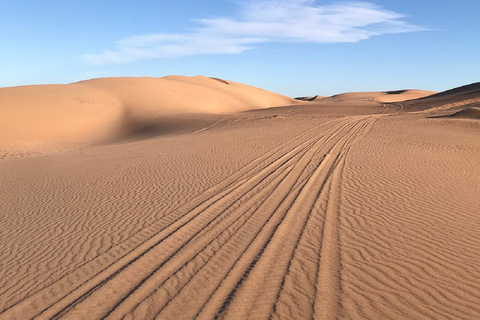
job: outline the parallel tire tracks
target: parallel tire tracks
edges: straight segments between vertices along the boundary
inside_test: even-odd
[[[247,318],[254,319],[302,317],[328,319],[337,316],[341,302],[341,245],[339,241],[339,214],[342,173],[347,153],[351,146],[370,130],[376,120],[376,116],[359,116],[330,121],[309,130],[263,155],[218,185],[211,188],[187,204],[163,215],[168,222],[160,221],[149,226],[157,232],[131,250],[119,256],[115,254],[115,248],[0,313],[0,318],[12,319],[47,318],[59,318],[92,319],[96,318],[177,319]]]

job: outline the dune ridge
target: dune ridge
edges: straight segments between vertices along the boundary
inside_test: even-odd
[[[460,95],[477,94],[480,90],[480,82],[476,82],[478,83],[474,83],[457,87],[452,89],[446,90],[435,94],[429,97],[430,98],[435,98],[447,96]]]

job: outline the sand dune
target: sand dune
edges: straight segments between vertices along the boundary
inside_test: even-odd
[[[120,126],[124,111],[121,101],[112,94],[96,89],[77,84],[69,85],[48,85],[5,88],[0,88],[0,126],[2,130],[0,134],[0,144],[19,144],[23,143],[44,144],[64,142],[69,143],[100,140],[107,138]]]
[[[117,140],[149,130],[156,130],[160,131],[180,125],[179,117],[175,118],[175,126],[170,125],[170,116],[197,113],[207,113],[216,114],[236,112],[253,109],[292,104],[294,100],[268,91],[234,82],[197,76],[197,77],[170,76],[162,78],[109,78],[89,80],[67,85],[53,85],[0,88],[0,145],[21,146],[29,145],[38,146],[88,144]]]
[[[448,90],[435,94],[429,97],[430,98],[436,98],[448,96],[467,96],[471,94],[476,95],[477,95],[480,90],[480,83],[473,83],[471,84],[462,86]]]
[[[339,102],[346,103],[369,102],[378,102],[380,103],[397,102],[425,97],[436,93],[432,91],[416,90],[399,90],[397,91],[375,92],[356,92],[344,93],[320,99],[321,102],[333,102],[337,103]]]
[[[480,258],[478,247],[480,240],[480,127],[477,120],[457,120],[457,117],[478,117],[478,107],[465,107],[453,117],[428,117],[423,113],[404,111],[402,102],[355,101],[370,94],[350,94],[347,102],[303,102],[299,105],[265,109],[261,106],[291,100],[219,79],[170,77],[159,79],[98,79],[65,86],[29,87],[29,94],[48,109],[50,98],[58,104],[60,90],[71,108],[65,119],[92,119],[91,113],[76,113],[82,101],[103,101],[89,106],[103,110],[99,123],[117,125],[112,119],[131,106],[141,106],[128,115],[140,122],[159,111],[172,126],[184,127],[172,134],[79,148],[65,152],[0,160],[0,319],[419,319],[480,319]],[[160,112],[153,100],[165,98],[153,88],[169,88],[170,95],[187,86],[194,95],[181,98],[164,97],[179,103]],[[231,104],[184,106],[206,91],[206,100],[217,96]],[[447,97],[450,104],[475,99],[475,95]],[[407,102],[412,110],[425,108],[425,98]],[[234,112],[251,103],[257,110]],[[93,122],[91,132],[98,129]]]
[[[469,107],[474,107],[480,103],[480,82],[452,89],[419,99],[410,101],[405,101],[403,104],[405,111],[431,113],[437,113],[447,111],[452,111]]]

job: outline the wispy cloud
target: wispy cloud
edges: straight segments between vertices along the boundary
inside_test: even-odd
[[[194,20],[199,26],[191,32],[175,34],[154,34],[129,37],[116,42],[115,49],[104,51],[98,54],[87,54],[82,56],[86,62],[99,65],[107,64],[123,63],[138,60],[204,54],[237,54],[248,50],[261,43],[275,42],[280,43],[328,43],[355,42],[379,35],[421,31],[426,29],[416,25],[410,24],[404,20],[405,16],[368,2],[345,2],[340,4],[324,5],[316,5],[314,0],[269,0],[241,2],[239,15],[235,17],[222,17],[211,19],[202,19]]]

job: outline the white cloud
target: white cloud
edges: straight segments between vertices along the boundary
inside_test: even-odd
[[[136,60],[205,54],[237,54],[253,48],[257,44],[270,42],[285,43],[330,43],[355,42],[379,35],[420,31],[425,29],[402,20],[405,16],[367,2],[345,2],[340,4],[326,5],[316,5],[314,0],[269,0],[265,1],[242,2],[240,14],[237,18],[227,17],[196,20],[198,27],[191,32],[180,34],[154,34],[129,37],[116,42],[115,50],[107,50],[98,54],[87,54],[82,56],[84,60],[93,64],[108,64],[123,63]]]

